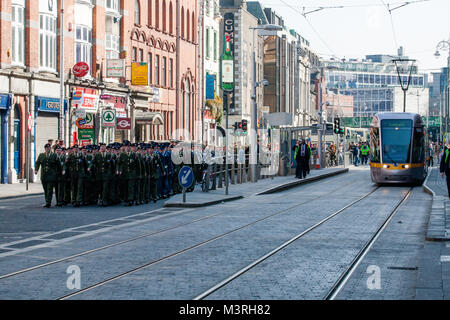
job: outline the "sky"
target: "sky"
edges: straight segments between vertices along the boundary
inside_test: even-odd
[[[422,73],[438,72],[440,68],[447,66],[448,48],[441,51],[441,56],[438,60],[434,55],[439,42],[443,40],[450,41],[450,0],[432,0],[414,3],[389,12],[386,5],[392,9],[406,2],[414,2],[418,0],[259,0],[263,5],[274,9],[284,20],[287,27],[295,30],[310,42],[310,47],[322,57],[327,58],[333,55],[338,58],[363,58],[369,54],[383,54],[396,55],[398,47],[403,46],[407,56],[416,60]],[[332,7],[343,6],[345,8],[329,8],[312,13],[306,14],[306,18],[300,13],[313,11],[319,7]]]

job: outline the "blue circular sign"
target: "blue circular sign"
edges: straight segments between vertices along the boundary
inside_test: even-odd
[[[184,188],[188,188],[191,187],[194,182],[194,176],[193,171],[190,167],[186,166],[184,166],[180,171],[178,177],[180,185]]]

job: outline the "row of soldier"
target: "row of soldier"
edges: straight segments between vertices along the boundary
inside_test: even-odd
[[[71,204],[75,207],[98,204],[99,199],[102,206],[116,205],[124,203],[128,206],[145,204],[169,197],[182,191],[181,187],[178,182],[178,173],[182,165],[174,165],[171,159],[171,144],[132,144],[125,140],[122,144],[116,143],[108,145],[103,144],[80,147],[76,145],[66,149],[58,145],[54,146],[53,153],[51,144],[45,145],[45,152],[39,155],[35,165],[36,175],[41,169],[41,180],[45,195],[45,207],[51,207],[54,189],[56,197],[56,205],[60,207]],[[192,191],[195,185],[187,190]]]

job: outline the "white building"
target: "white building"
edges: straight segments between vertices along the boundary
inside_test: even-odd
[[[203,80],[203,96],[205,100],[214,100],[215,95],[219,96],[220,76],[220,58],[221,54],[220,49],[220,31],[222,16],[219,11],[219,0],[203,0],[203,57],[202,62],[204,75]],[[217,110],[212,110],[203,103],[202,117],[203,129],[203,142],[207,144],[215,144],[216,140],[215,134]]]

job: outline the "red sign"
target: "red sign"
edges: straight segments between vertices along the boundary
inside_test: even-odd
[[[87,63],[83,62],[78,62],[73,68],[73,72],[75,76],[80,78],[85,76],[88,74],[89,70],[89,66]]]
[[[118,118],[117,121],[117,125],[116,129],[121,130],[131,130],[131,119],[129,118]]]
[[[80,140],[80,146],[87,146],[93,143],[92,142],[89,138],[89,140]]]
[[[28,119],[28,131],[31,131],[33,126],[33,121],[32,116],[33,115],[29,114]]]

